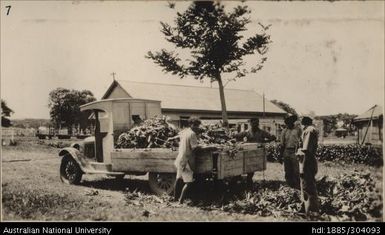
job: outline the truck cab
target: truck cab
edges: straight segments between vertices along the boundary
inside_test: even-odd
[[[117,135],[123,131],[131,128],[134,124],[135,118],[139,116],[143,119],[151,118],[161,115],[160,101],[126,98],[124,99],[110,99],[92,102],[84,105],[80,107],[81,111],[91,110],[93,113],[90,118],[95,119],[95,134],[94,138],[95,144],[95,157],[97,162],[103,162],[107,164],[111,163],[110,156],[109,156],[114,147],[114,141],[118,136],[113,135]]]
[[[61,150],[58,156],[63,156],[62,162],[61,177],[62,181],[69,183],[77,183],[81,177],[78,176],[71,178],[68,172],[81,172],[77,174],[90,173],[105,173],[111,175],[124,175],[124,172],[111,172],[111,153],[114,149],[114,142],[120,133],[131,128],[134,124],[134,120],[139,117],[144,120],[150,118],[161,115],[160,101],[129,98],[123,98],[119,99],[108,99],[92,102],[81,106],[79,110],[84,111],[89,110],[93,112],[89,118],[95,120],[95,135],[84,139],[79,143],[72,144],[72,146]],[[66,164],[75,169],[66,170]]]

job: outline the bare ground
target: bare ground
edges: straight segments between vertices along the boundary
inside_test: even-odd
[[[189,204],[181,206],[171,201],[166,197],[157,197],[150,192],[147,182],[147,176],[139,177],[126,176],[123,181],[118,181],[110,177],[102,175],[84,175],[80,186],[62,184],[59,178],[59,170],[60,159],[57,155],[59,151],[59,147],[63,147],[69,144],[69,140],[39,140],[32,138],[19,139],[17,146],[3,146],[1,167],[2,171],[2,219],[6,221],[34,220],[41,221],[282,221],[307,220],[303,219],[281,216],[262,216],[239,213],[230,213],[223,211],[219,203],[211,207]],[[376,176],[376,189],[382,193],[382,168],[369,167],[364,165],[352,165],[329,163],[321,163],[317,179],[326,175],[334,177],[356,170],[360,172],[370,172]],[[255,174],[254,182],[259,183],[263,181],[276,181],[283,184],[283,166],[278,163],[268,163],[267,169],[264,173],[260,172]],[[210,194],[207,203],[223,200],[223,196]],[[241,186],[239,190],[244,190]]]

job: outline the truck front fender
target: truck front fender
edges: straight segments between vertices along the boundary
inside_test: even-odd
[[[67,156],[71,158],[76,161],[83,172],[86,172],[86,162],[83,155],[81,153],[78,149],[71,147],[68,147],[61,149],[58,155],[61,157]]]

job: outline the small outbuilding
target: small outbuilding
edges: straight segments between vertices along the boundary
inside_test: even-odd
[[[379,105],[374,105],[374,106],[362,114],[353,119],[353,123],[357,128],[358,133],[357,134],[357,140],[359,144],[377,144],[382,145],[383,141],[383,107]]]

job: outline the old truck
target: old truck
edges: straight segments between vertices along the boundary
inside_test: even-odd
[[[54,128],[42,126],[41,126],[39,127],[38,128],[36,133],[36,137],[38,137],[40,139],[48,139],[46,138],[51,139],[55,136],[55,132]]]
[[[92,116],[95,120],[95,136],[86,138],[82,142],[73,144],[69,147],[64,148],[58,153],[62,158],[60,168],[60,177],[63,182],[70,184],[79,184],[83,174],[105,174],[118,178],[122,178],[126,175],[148,175],[149,185],[152,191],[157,194],[172,193],[176,174],[174,162],[178,153],[177,149],[156,148],[140,149],[124,149],[116,148],[114,143],[119,133],[133,126],[133,117],[138,115],[146,119],[161,115],[161,101],[127,98],[122,99],[108,99],[89,103],[81,106],[81,111],[92,110]],[[213,178],[217,180],[221,180],[257,171],[266,170],[266,159],[263,146],[259,144],[243,144],[235,154],[225,150],[217,151],[212,150],[202,151],[196,156],[196,167],[195,172],[200,176]]]
[[[55,137],[56,137],[59,139],[70,139],[71,137],[67,128],[61,128],[57,130],[55,128],[49,127],[40,126],[38,129],[36,133],[36,137],[37,137],[40,139],[51,139]]]

